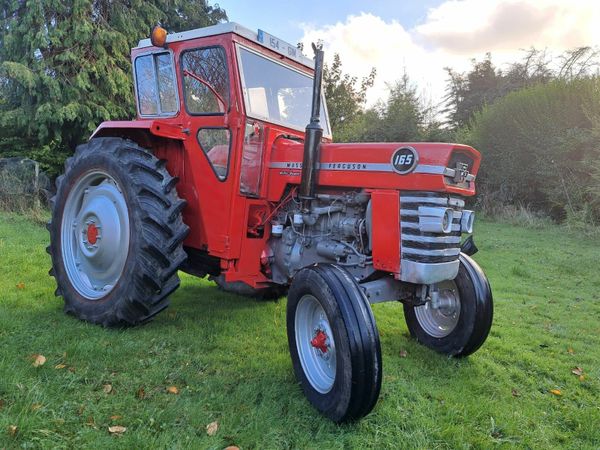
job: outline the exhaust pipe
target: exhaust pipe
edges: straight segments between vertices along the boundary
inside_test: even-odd
[[[312,43],[313,50],[315,54],[315,69],[313,86],[311,114],[310,121],[306,128],[305,135],[303,160],[301,180],[299,195],[300,199],[303,200],[303,210],[307,212],[310,208],[310,201],[314,199],[320,152],[320,146],[323,133],[323,129],[320,123],[321,95],[321,89],[323,73],[323,67],[324,51]]]

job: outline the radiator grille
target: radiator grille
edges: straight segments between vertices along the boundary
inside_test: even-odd
[[[461,230],[461,218],[465,203],[460,197],[437,193],[405,191],[400,196],[402,259],[422,263],[438,263],[449,262],[457,260],[460,252]],[[421,232],[419,225],[419,206],[450,208],[454,210],[452,228],[450,233]]]

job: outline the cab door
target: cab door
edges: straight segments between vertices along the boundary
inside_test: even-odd
[[[186,181],[195,188],[193,205],[188,204],[186,223],[190,224],[191,230],[187,245],[207,250],[215,256],[226,257],[230,249],[229,228],[231,209],[231,197],[234,182],[232,156],[235,146],[236,130],[231,128],[231,79],[228,62],[230,55],[223,45],[210,45],[182,50],[179,56],[179,62],[182,85],[183,104],[188,116],[185,130],[189,135],[184,144],[187,158],[186,171]]]

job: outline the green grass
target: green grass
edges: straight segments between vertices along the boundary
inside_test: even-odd
[[[44,228],[20,217],[0,213],[0,448],[34,447],[219,448],[234,444],[242,448],[363,448],[367,447],[456,448],[530,447],[535,448],[600,448],[600,243],[558,229],[530,230],[493,223],[478,223],[475,236],[481,252],[475,256],[490,278],[495,298],[495,317],[492,332],[483,348],[465,360],[448,359],[416,344],[409,338],[400,303],[374,306],[382,342],[384,377],[380,399],[372,414],[357,423],[339,426],[319,416],[308,404],[293,377],[285,333],[285,298],[277,302],[261,302],[222,293],[210,282],[184,276],[170,308],[144,327],[122,330],[106,330],[63,315],[61,298],[54,298],[54,280],[47,276],[50,261],[44,250],[49,236]],[[114,424],[128,427],[122,436],[112,436],[107,429]],[[219,424],[217,435],[207,437],[205,425],[216,420]],[[48,360],[42,367],[32,367],[33,354],[43,354]],[[570,372],[576,365],[584,369],[583,381]],[[179,395],[166,393],[167,386],[178,386]],[[114,390],[106,395],[102,386],[110,384]],[[8,427],[19,427],[14,437]],[[549,393],[558,388],[563,396]],[[143,398],[135,394],[143,388]]]

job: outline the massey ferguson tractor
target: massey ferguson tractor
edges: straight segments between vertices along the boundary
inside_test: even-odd
[[[370,304],[387,301],[402,302],[408,330],[421,344],[446,355],[461,357],[474,353],[486,339],[492,323],[493,307],[490,286],[480,267],[467,255],[474,246],[470,237],[461,244],[461,236],[472,233],[474,213],[465,209],[465,198],[474,195],[481,154],[469,146],[443,143],[333,143],[322,91],[323,51],[314,47],[315,59],[306,58],[299,49],[261,30],[256,33],[232,22],[171,35],[159,26],[132,51],[137,120],[102,122],[86,144],[80,145],[58,179],[50,227],[52,268],[66,312],[86,321],[107,326],[144,324],[169,305],[169,297],[179,286],[178,270],[201,277],[210,276],[222,289],[251,297],[274,298],[287,295],[287,332],[293,368],[306,397],[314,407],[335,422],[355,420],[369,413],[378,399],[382,377],[380,341]]]

